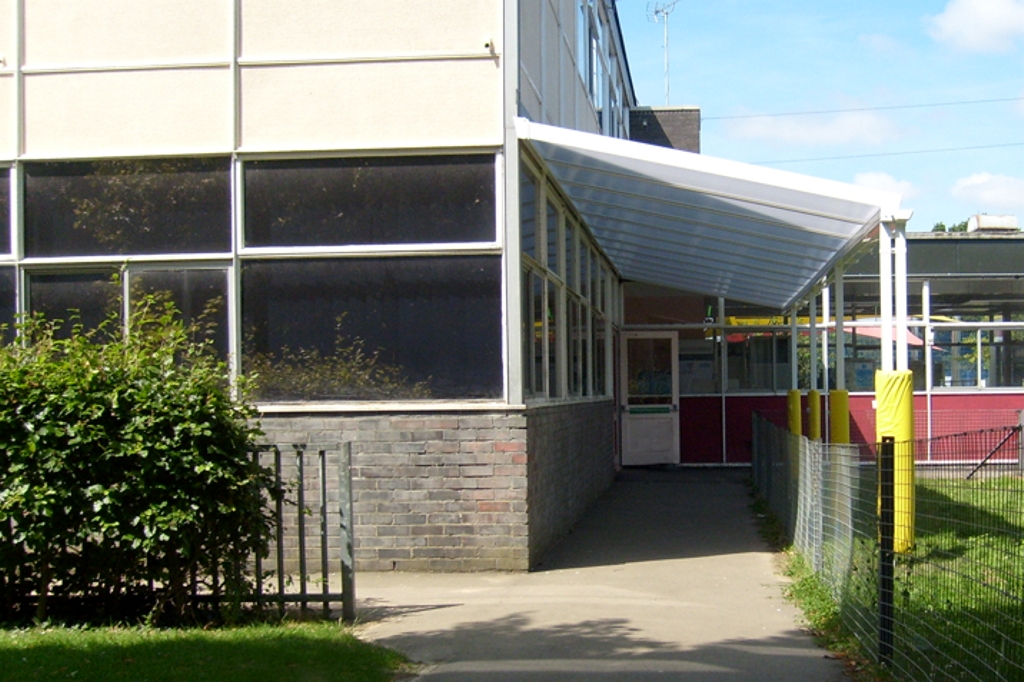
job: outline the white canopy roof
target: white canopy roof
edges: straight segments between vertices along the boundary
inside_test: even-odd
[[[628,279],[784,309],[804,298],[814,284],[827,275],[838,261],[899,209],[900,195],[852,185],[635,142],[534,123],[522,118],[516,120],[518,138],[528,141],[544,161],[622,277]]]

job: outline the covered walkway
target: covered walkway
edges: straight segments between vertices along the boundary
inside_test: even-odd
[[[828,682],[844,679],[841,663],[827,657],[797,625],[798,612],[781,598],[782,579],[773,571],[773,557],[757,534],[746,485],[747,469],[625,469],[609,492],[597,502],[576,529],[529,574],[434,574],[362,573],[357,578],[361,636],[399,650],[426,665],[419,679],[425,682],[613,681],[673,680],[739,682]]]

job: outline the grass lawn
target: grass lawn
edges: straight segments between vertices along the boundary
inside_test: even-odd
[[[338,623],[309,622],[213,629],[82,628],[41,627],[25,629],[0,630],[0,680],[66,680],[154,682],[169,681],[253,682],[286,680],[290,682],[388,682],[408,664],[401,654],[359,641]]]

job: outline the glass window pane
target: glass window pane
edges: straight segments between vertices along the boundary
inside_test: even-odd
[[[559,330],[559,321],[561,317],[561,306],[558,286],[549,281],[547,285],[547,307],[546,311],[547,333],[548,385],[548,395],[553,398],[561,396],[561,377],[562,363],[560,350],[561,334]]]
[[[0,253],[6,254],[10,254],[12,250],[11,244],[10,201],[10,169],[4,168],[0,170]]]
[[[607,326],[607,322],[605,318],[601,316],[595,316],[593,323],[593,338],[594,374],[594,395],[606,395],[606,361],[607,355],[606,350]]]
[[[245,163],[245,231],[247,246],[294,246],[396,244],[494,241],[496,237],[494,158],[489,155],[398,157],[256,161]]]
[[[577,253],[576,230],[575,226],[567,220],[565,223],[565,268],[564,279],[570,291],[577,291]]]
[[[224,252],[231,249],[229,160],[222,158],[198,159],[128,160],[52,163],[30,163],[25,166],[25,248],[27,256],[51,256]]]
[[[569,395],[578,396],[582,395],[583,372],[582,368],[583,358],[583,350],[581,344],[580,313],[580,304],[574,297],[570,297],[568,301],[569,368]]]
[[[772,332],[760,332],[746,333],[731,331],[727,334],[728,356],[728,390],[759,390],[768,391],[773,390],[775,337]]]
[[[531,354],[526,357],[531,358],[533,392],[537,395],[545,395],[545,352],[553,352],[553,349],[547,351],[545,332],[545,281],[534,272],[531,276],[531,301],[532,317],[530,338],[531,342]]]
[[[0,268],[0,325],[3,325],[3,331],[0,335],[0,341],[7,343],[11,342],[15,336],[14,326],[16,319],[16,270],[12,267]]]
[[[547,218],[546,223],[547,235],[546,239],[547,259],[547,265],[550,270],[556,273],[560,273],[559,262],[559,255],[558,251],[559,237],[558,229],[559,225],[560,213],[550,201],[547,205]]]
[[[589,252],[585,243],[580,245],[578,257],[579,261],[579,291],[584,300],[589,299],[590,281],[589,264],[590,266]]]
[[[581,304],[580,309],[578,340],[580,351],[581,391],[582,395],[587,396],[592,395],[591,381],[592,377],[591,335],[590,326],[591,318],[589,306]]]
[[[980,332],[982,340],[981,348],[983,369],[982,380],[984,387],[1024,387],[1024,331],[1008,329],[1001,330],[987,330]]]
[[[536,211],[537,192],[536,181],[530,173],[523,171],[520,175],[520,228],[521,250],[527,255],[536,260],[537,256],[537,245],[536,241],[537,221]]]
[[[225,270],[209,269],[147,270],[129,272],[129,279],[132,303],[136,304],[143,297],[148,295],[173,303],[186,327],[193,327],[192,338],[197,341],[209,341],[220,358],[226,359],[228,355],[227,275]]]
[[[497,398],[503,394],[500,257],[476,256],[468,257],[378,258],[251,262],[242,265],[243,358],[246,371],[259,375],[258,398],[277,400],[335,399],[347,400]]]
[[[681,330],[679,334],[679,393],[685,395],[716,393],[720,392],[719,365],[717,354],[718,343],[717,336],[700,330]]]
[[[29,276],[29,311],[33,314],[39,313],[51,321],[63,321],[57,337],[66,338],[70,336],[73,327],[79,325],[85,330],[92,330],[120,310],[122,289],[113,271],[88,273],[64,274],[34,274]],[[119,329],[108,331],[120,333]]]

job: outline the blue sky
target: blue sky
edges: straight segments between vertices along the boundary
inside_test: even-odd
[[[703,109],[702,153],[853,183],[902,191],[904,208],[915,209],[909,230],[930,230],[935,222],[956,223],[976,213],[1015,214],[1024,226],[1024,0],[679,0],[669,15],[671,105],[696,104]],[[636,92],[641,105],[665,105],[663,25],[649,20],[649,11],[671,1],[618,0],[618,9]],[[813,115],[758,117],[754,115],[829,110]]]

